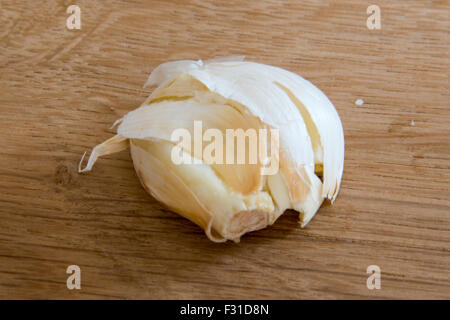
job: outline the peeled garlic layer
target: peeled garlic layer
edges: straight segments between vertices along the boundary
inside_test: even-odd
[[[344,137],[341,121],[333,105],[325,95],[310,82],[291,72],[275,67],[232,58],[206,61],[195,61],[187,60],[165,63],[157,67],[150,75],[146,85],[158,86],[143,105],[118,120],[117,135],[94,148],[84,169],[79,168],[80,172],[90,171],[97,157],[121,151],[129,147],[137,174],[144,188],[154,197],[176,212],[201,226],[210,239],[217,242],[229,240],[238,241],[243,234],[270,226],[287,209],[298,210],[302,228],[310,221],[326,198],[334,202],[339,190],[343,170],[344,156]],[[194,137],[194,121],[201,121],[204,129],[216,129],[223,133],[228,129],[277,129],[279,133],[279,145],[275,147],[263,141],[270,150],[270,161],[278,160],[279,170],[274,174],[264,176],[262,163],[226,164],[215,163],[209,164],[199,158],[193,147],[178,144],[170,138],[175,129],[184,128]],[[175,164],[170,157],[175,150],[186,159],[193,159],[190,163]]]

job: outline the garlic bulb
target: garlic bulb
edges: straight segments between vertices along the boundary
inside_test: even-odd
[[[120,151],[129,147],[137,174],[143,186],[150,194],[173,210],[202,227],[209,238],[217,242],[229,240],[238,241],[244,233],[260,229],[272,224],[287,208],[299,211],[302,228],[312,219],[325,198],[334,201],[338,193],[342,176],[344,159],[344,136],[341,122],[335,108],[326,96],[310,82],[295,74],[276,67],[231,58],[211,60],[206,62],[185,60],[165,63],[157,67],[150,75],[146,85],[158,86],[146,101],[138,108],[117,121],[117,135],[94,148],[84,169],[79,168],[80,172],[90,171],[98,157]],[[248,142],[244,147],[246,161],[228,161],[238,159],[234,154],[230,158],[218,151],[224,144],[220,137],[239,130],[247,134]],[[258,136],[259,161],[251,161],[252,141],[251,132],[265,133],[269,134]],[[194,143],[180,143],[180,130],[189,137],[194,137]],[[205,154],[210,154],[217,161],[206,161]],[[227,142],[226,151],[237,151],[233,144],[230,150],[228,144],[233,137]]]

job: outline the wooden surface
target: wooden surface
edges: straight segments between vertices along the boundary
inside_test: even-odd
[[[447,1],[375,1],[381,8],[382,30],[368,30],[366,9],[373,1],[145,1],[11,1],[0,2],[0,298],[132,298],[222,298],[343,299],[392,298],[450,298],[450,212],[449,5]],[[215,244],[208,240],[200,228],[166,209],[147,194],[139,184],[128,151],[100,159],[91,173],[79,176],[77,166],[83,152],[113,135],[108,129],[118,116],[138,106],[151,91],[141,88],[151,70],[160,63],[176,59],[204,59],[238,54],[246,55],[247,59],[279,66],[298,73],[314,83],[325,92],[337,108],[343,122],[346,141],[345,167],[341,191],[335,205],[325,204],[307,228],[299,229],[295,212],[287,212],[271,228],[246,235],[240,243]],[[82,30],[66,30],[67,7],[73,3],[81,7]],[[367,290],[366,267],[377,264],[381,269],[381,290]],[[68,290],[66,269],[70,264],[81,267],[81,290]],[[366,102],[361,107],[354,103],[359,97]]]

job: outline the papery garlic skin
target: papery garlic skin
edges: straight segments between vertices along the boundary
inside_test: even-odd
[[[208,61],[178,61],[161,64],[152,72],[146,84],[158,86],[142,106],[126,115],[118,121],[117,136],[94,148],[86,168],[80,171],[90,171],[97,156],[108,154],[124,148],[124,140],[128,138],[134,166],[144,188],[157,199],[203,228],[210,239],[217,242],[229,240],[239,241],[240,237],[247,232],[257,230],[272,224],[286,209],[293,209],[299,212],[302,226],[306,225],[313,217],[325,198],[334,201],[338,193],[342,176],[344,159],[344,136],[341,122],[335,108],[326,96],[314,85],[297,75],[279,68],[237,59],[224,59]],[[195,120],[201,120],[205,126],[223,131],[236,128],[249,129],[275,128],[279,130],[280,145],[276,152],[279,170],[275,175],[263,176],[261,164],[227,164],[174,164],[170,157],[173,150],[178,147],[171,139],[171,132],[180,127],[191,131]],[[196,157],[192,149],[188,147],[177,150],[187,157]],[[323,169],[323,184],[317,174],[321,174]]]

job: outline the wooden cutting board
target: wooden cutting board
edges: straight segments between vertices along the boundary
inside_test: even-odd
[[[0,3],[0,298],[108,298],[241,299],[264,298],[289,299],[450,298],[450,212],[449,5],[448,1],[257,1],[131,1],[75,1],[81,10],[81,29],[66,29],[67,9],[72,1],[7,1]],[[140,185],[127,151],[100,159],[90,174],[78,175],[77,166],[83,152],[114,134],[108,128],[120,115],[139,106],[151,91],[142,87],[152,69],[162,62],[179,59],[205,59],[231,55],[246,55],[247,60],[276,65],[298,73],[320,87],[334,103],[342,119],[346,141],[345,169],[340,194],[334,205],[325,204],[306,229],[300,229],[295,212],[286,212],[272,227],[243,236],[241,243],[216,244],[208,240],[199,227],[165,208],[146,193]],[[366,24],[368,5],[377,4],[381,11],[381,29],[369,30]],[[372,265],[380,266],[381,289],[368,290],[366,269]],[[81,268],[81,289],[68,290],[66,284],[70,264]],[[355,105],[356,99],[363,99],[363,105]]]

